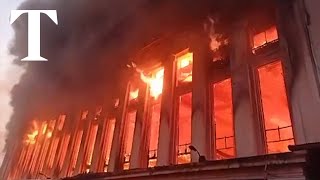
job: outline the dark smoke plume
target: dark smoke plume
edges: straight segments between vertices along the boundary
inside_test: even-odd
[[[160,36],[162,32],[177,31],[189,22],[203,19],[216,9],[222,7],[229,7],[224,9],[226,20],[235,18],[229,14],[235,7],[244,6],[243,4],[233,0],[218,1],[208,0],[126,0],[27,0],[18,9],[53,9],[58,11],[58,27],[45,16],[41,17],[41,55],[49,60],[48,62],[23,62],[19,60],[27,56],[27,19],[25,15],[21,17],[14,23],[15,37],[12,43],[11,53],[16,57],[15,63],[24,67],[25,71],[19,83],[12,90],[12,104],[14,112],[7,126],[8,131],[7,146],[10,142],[19,141],[26,130],[27,125],[36,117],[40,120],[46,120],[51,119],[62,113],[82,109],[86,109],[101,105],[109,105],[119,88],[123,88],[125,83],[119,81],[127,75],[126,65],[133,54],[152,40]]]

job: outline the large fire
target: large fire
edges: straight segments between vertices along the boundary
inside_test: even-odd
[[[38,123],[35,121],[32,122],[32,127],[29,133],[27,135],[26,133],[26,138],[25,143],[30,144],[32,145],[36,143],[39,136],[43,136],[49,139],[50,138],[52,137],[52,128],[49,128],[47,122],[43,122],[41,126],[39,127]]]
[[[28,144],[34,144],[36,143],[36,139],[39,133],[39,129],[38,131],[39,128],[37,123],[34,119],[34,121],[32,121],[32,125],[31,132],[26,135],[26,140],[24,141]]]
[[[150,94],[154,99],[158,99],[158,97],[162,94],[163,86],[164,69],[162,68],[161,68],[156,71],[151,75],[150,76],[146,75],[145,74],[143,70],[138,68],[137,67],[135,63],[132,63],[132,65],[128,65],[128,67],[131,67],[135,69],[140,75],[140,79],[150,87]],[[136,91],[131,92],[130,95],[131,96],[133,97],[137,95],[139,91],[136,90]]]
[[[149,77],[145,75],[141,70],[140,75],[140,77],[143,82],[147,83],[150,87],[150,95],[156,99],[162,94],[163,86],[164,69],[162,67],[160,70],[156,71],[154,76],[153,77]]]
[[[27,138],[26,143],[31,144],[35,144],[36,142],[36,137],[37,137],[39,133],[38,130],[36,130],[34,131],[29,134],[27,134]]]

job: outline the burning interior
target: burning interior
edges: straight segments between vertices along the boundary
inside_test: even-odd
[[[288,152],[288,145],[295,145],[295,137],[290,90],[293,78],[288,71],[288,55],[284,45],[288,46],[285,24],[281,24],[282,9],[286,3],[263,3],[256,7],[250,7],[250,12],[238,18],[223,19],[223,11],[213,15],[207,15],[194,22],[189,19],[185,26],[163,34],[135,52],[125,64],[126,68],[121,72],[126,72],[119,82],[120,88],[108,100],[110,105],[87,109],[80,109],[71,113],[63,113],[45,121],[37,119],[32,120],[20,144],[13,149],[12,162],[5,165],[8,180],[26,177],[40,178],[44,175],[51,177],[68,177],[84,173],[121,172],[136,169],[145,169],[163,166],[186,164],[198,161],[198,155],[190,150],[189,146],[194,146],[209,160],[222,160],[250,156]],[[258,10],[268,4],[264,11]]]

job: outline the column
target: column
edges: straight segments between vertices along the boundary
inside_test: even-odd
[[[123,158],[121,155],[122,153],[121,147],[122,149],[123,136],[123,132],[124,128],[123,126],[126,118],[127,104],[129,94],[128,92],[130,87],[128,84],[125,88],[120,88],[119,99],[120,103],[116,116],[116,122],[114,132],[114,136],[113,138],[111,151],[109,163],[108,168],[108,172],[115,172],[120,171],[124,168],[122,166]]]
[[[196,39],[192,43],[190,51],[193,52],[193,63],[192,86],[192,125],[191,132],[192,136],[191,141],[192,145],[204,156],[209,160],[211,156],[211,146],[212,142],[211,137],[211,125],[209,113],[209,101],[210,103],[209,92],[208,69],[211,60],[210,55],[210,39],[206,33],[201,31],[199,36],[193,37]],[[196,152],[191,151],[192,156],[192,162],[198,162],[199,158]]]
[[[146,90],[147,88],[144,82],[138,85],[142,88],[140,88],[138,100],[139,102],[137,113],[135,128],[134,133],[132,150],[130,160],[130,169],[143,168],[147,168],[148,162],[148,143],[149,135],[147,127],[148,125],[147,119],[148,120],[146,112],[147,108],[147,99],[146,99],[148,90],[147,92]]]
[[[319,109],[320,105],[319,88],[316,63],[310,48],[310,44],[307,32],[307,22],[304,10],[297,1],[278,1],[278,5],[277,14],[281,47],[286,51],[284,62],[284,68],[287,90],[291,113],[293,127],[296,144],[302,144],[307,143],[320,142],[320,133],[319,129],[320,123],[318,117],[320,117],[320,113]]]
[[[262,144],[260,136],[261,132],[259,132],[258,119],[254,117],[251,93],[253,92],[252,88],[250,85],[250,68],[247,62],[250,57],[250,47],[248,31],[248,25],[246,21],[236,22],[233,26],[233,30],[230,41],[231,45],[231,54],[230,63],[231,71],[232,87],[233,109],[234,119],[235,133],[236,155],[238,157],[245,157],[257,155],[261,152]]]
[[[165,72],[164,73],[163,91],[161,104],[160,125],[159,134],[158,157],[157,162],[157,166],[167,166],[175,163],[176,155],[175,146],[176,138],[175,133],[176,135],[176,123],[173,117],[173,108],[174,110],[173,99],[174,82],[173,73],[174,75],[173,68],[173,63],[175,59],[174,56],[170,56],[164,65]]]
[[[103,148],[103,144],[105,140],[103,135],[106,133],[104,131],[106,130],[108,122],[106,108],[103,108],[103,111],[101,116],[99,119],[98,130],[96,139],[93,152],[92,160],[92,164],[90,168],[90,172],[99,172],[98,166],[100,159],[100,158],[104,158],[100,155],[104,152],[102,152]]]

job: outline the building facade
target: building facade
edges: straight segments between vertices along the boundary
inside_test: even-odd
[[[288,0],[277,2],[273,10],[256,17],[243,17],[233,22],[227,40],[219,41],[217,36],[207,29],[210,25],[204,30],[202,22],[182,32],[176,32],[156,40],[137,52],[128,68],[135,72],[126,84],[126,88],[121,89],[112,110],[105,111],[104,107],[99,107],[95,110],[87,110],[61,115],[53,120],[36,124],[23,144],[15,146],[12,151],[7,152],[6,158],[2,166],[3,179],[59,178],[74,179],[230,179],[317,179],[318,175],[314,168],[320,165],[318,150],[311,150],[308,144],[318,149],[316,143],[320,143],[320,112],[319,65],[320,61],[319,46],[320,15],[316,9],[320,4],[315,0]],[[69,123],[68,119],[74,119],[77,124]]]

